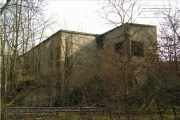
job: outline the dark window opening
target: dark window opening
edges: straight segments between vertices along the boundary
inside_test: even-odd
[[[136,41],[132,41],[131,44],[131,49],[132,47],[131,52],[133,56],[138,56],[143,57],[144,55],[144,46],[143,42]]]
[[[115,52],[121,55],[124,55],[124,48],[123,50],[124,46],[124,42],[119,42],[121,43],[116,43],[114,46]]]
[[[104,45],[103,42],[104,36],[102,35],[100,35],[96,37],[96,41],[97,47],[98,48],[102,49]]]
[[[180,77],[180,73],[176,75],[178,76],[176,77]]]

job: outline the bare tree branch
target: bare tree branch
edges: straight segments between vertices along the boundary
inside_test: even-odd
[[[11,0],[6,0],[6,2],[2,8],[1,8],[0,12],[0,16],[2,16],[3,13],[7,7]]]

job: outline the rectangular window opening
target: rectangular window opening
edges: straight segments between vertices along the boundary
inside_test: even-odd
[[[117,54],[124,55],[124,42],[118,42],[120,43],[116,43],[114,46],[115,51]]]
[[[135,41],[131,41],[131,54],[134,56],[144,57],[144,46],[143,42]]]

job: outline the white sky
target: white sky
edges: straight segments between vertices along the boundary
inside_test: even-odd
[[[56,27],[54,27],[55,31],[60,29],[64,29],[76,31],[92,33],[102,33],[111,28],[107,27],[110,25],[108,25],[103,24],[106,22],[98,15],[97,9],[98,10],[100,6],[98,3],[98,0],[91,1],[89,0],[49,0],[50,5],[46,8],[47,10],[46,15],[49,16],[52,14],[57,14],[58,21],[57,21],[58,23]]]
[[[61,29],[84,32],[90,33],[101,34],[115,27],[115,26],[107,24],[107,21],[100,17],[97,11],[102,7],[99,1],[100,0],[46,0],[47,4],[48,2],[49,4],[46,8],[47,11],[45,12],[46,16],[50,16],[50,15],[54,14],[58,15],[55,17],[58,19],[56,24],[52,26],[52,29],[54,30],[51,30],[47,33],[50,35]],[[160,20],[159,18],[155,18],[153,15],[155,14],[152,12],[146,12],[149,14],[150,18],[141,18],[144,17],[142,16],[147,17],[147,15],[146,13],[142,13],[141,16],[139,16],[136,22],[141,24],[145,24],[158,25],[158,20]],[[151,8],[155,6],[160,7],[164,5],[167,5],[167,0],[164,3],[163,0],[141,0],[140,4],[142,5],[141,11],[143,7],[144,8]],[[173,4],[175,1],[179,1],[177,0],[173,0]]]

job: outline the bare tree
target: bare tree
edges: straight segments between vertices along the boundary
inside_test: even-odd
[[[159,47],[158,52],[159,56],[159,60],[156,61],[152,61],[152,55],[149,56],[149,59],[147,59],[147,62],[151,62],[153,64],[150,66],[145,65],[147,64],[141,63],[144,64],[144,68],[147,72],[146,73],[148,77],[148,81],[147,82],[141,89],[141,93],[143,93],[145,97],[141,97],[146,101],[142,104],[141,109],[147,110],[150,112],[156,109],[157,114],[158,114],[160,119],[162,120],[164,119],[164,115],[169,114],[173,114],[175,119],[178,119],[178,116],[176,108],[178,105],[178,98],[179,94],[178,92],[179,90],[177,86],[179,85],[178,79],[179,69],[179,62],[178,58],[179,50],[179,28],[177,27],[179,23],[178,9],[177,8],[172,8],[170,5],[168,10],[166,6],[165,8],[166,11],[162,11],[163,16],[165,16],[163,21],[161,21],[160,28],[160,30],[161,34],[159,35],[158,44]],[[168,108],[170,111],[169,113],[165,112]],[[176,10],[172,12],[172,9]]]
[[[3,13],[6,9],[11,0],[6,0],[6,2],[1,8],[0,12],[0,16],[2,16]]]
[[[115,0],[117,1],[112,0],[108,0],[103,7],[100,12],[100,16],[106,20],[111,24],[115,26],[117,26],[122,25],[122,29],[119,30],[119,36],[116,37],[118,38],[114,38],[116,41],[116,43],[113,43],[113,39],[113,35],[106,41],[112,42],[108,44],[111,45],[113,44],[116,50],[115,50],[119,55],[119,57],[115,57],[116,55],[112,54],[113,50],[111,48],[110,53],[109,53],[113,60],[114,56],[116,59],[115,60],[117,61],[112,61],[113,63],[118,61],[120,65],[114,65],[114,68],[108,69],[114,74],[109,75],[109,77],[113,75],[114,77],[108,79],[115,81],[113,82],[115,83],[111,85],[115,87],[113,88],[119,88],[113,91],[118,91],[117,92],[117,95],[111,100],[121,101],[123,104],[123,111],[125,113],[127,119],[130,119],[130,107],[128,101],[129,96],[130,98],[130,91],[132,92],[130,89],[132,84],[136,83],[135,81],[136,75],[137,77],[139,73],[137,73],[137,68],[141,69],[141,65],[139,64],[142,62],[137,62],[135,65],[135,61],[133,55],[135,55],[133,46],[133,42],[135,38],[136,34],[141,33],[139,32],[144,30],[143,29],[137,28],[137,29],[133,31],[133,27],[129,24],[129,25],[125,23],[135,23],[135,22],[137,18],[140,14],[139,10],[138,10],[140,6],[139,4],[140,0]],[[122,106],[118,106],[115,102],[114,106],[118,107],[118,109],[119,110]],[[124,98],[122,102],[119,98]],[[118,85],[121,84],[120,87],[121,85],[120,89],[117,85]],[[113,101],[108,102],[113,104]],[[119,111],[119,116],[120,114],[122,111]],[[117,68],[117,70],[115,66],[119,66]],[[108,50],[109,48],[107,47],[107,43],[106,46]],[[109,94],[115,93],[112,91],[111,90],[112,93]],[[119,39],[119,41],[118,41],[115,39]],[[107,76],[104,78],[108,78]],[[118,81],[119,83],[116,82]]]
[[[123,24],[127,22],[130,23],[134,23],[139,15],[140,15],[139,9],[140,5],[139,4],[140,0],[114,0],[116,1],[112,0],[108,0],[103,3],[103,7],[102,8],[99,12],[99,14],[100,16],[108,21],[108,23],[112,24],[116,26],[122,25]]]
[[[26,0],[25,1],[21,0],[17,0],[13,1],[7,0],[7,3],[2,7],[1,12],[1,16],[0,20],[2,24],[1,25],[1,59],[2,57],[1,66],[2,70],[1,73],[2,75],[1,80],[2,86],[1,88],[2,92],[2,96],[7,98],[12,97],[16,95],[16,90],[18,76],[17,75],[17,67],[18,59],[19,55],[24,53],[28,51],[30,48],[34,47],[37,43],[41,41],[45,38],[44,33],[45,29],[51,24],[52,17],[51,16],[48,20],[44,20],[44,17],[42,11],[45,5],[43,1],[39,0],[38,1]],[[7,103],[8,99],[6,99]]]
[[[160,38],[160,43],[161,51],[159,51],[163,54],[161,54],[164,59],[168,61],[176,61],[173,63],[177,64],[174,66],[178,67],[177,62],[179,59],[179,55],[180,49],[179,45],[180,41],[179,29],[180,19],[180,13],[178,7],[176,7],[172,8],[171,4],[167,10],[162,12],[161,15],[162,13],[165,17],[165,18],[160,24],[161,27],[160,28],[161,35]],[[177,70],[179,69],[177,68],[176,68]],[[172,10],[173,9],[175,10]]]
[[[166,9],[160,13],[163,14],[164,18],[160,24],[160,31],[161,35],[159,37],[160,57],[166,64],[164,65],[170,69],[166,69],[162,66],[160,67],[162,72],[161,73],[164,86],[162,87],[164,93],[165,91],[164,97],[170,98],[163,101],[163,102],[172,109],[174,116],[176,120],[178,119],[177,110],[176,112],[177,101],[178,97],[177,99],[175,96],[179,96],[178,92],[179,90],[177,86],[179,85],[178,79],[180,66],[179,64],[180,46],[180,28],[179,30],[180,22],[180,11],[178,7],[176,6],[171,5],[169,1],[169,9]],[[167,71],[169,74],[170,75],[164,75]],[[169,77],[169,81],[167,78],[165,77]],[[171,93],[170,93],[167,91],[171,91]],[[174,103],[173,103],[170,101],[174,101]]]

